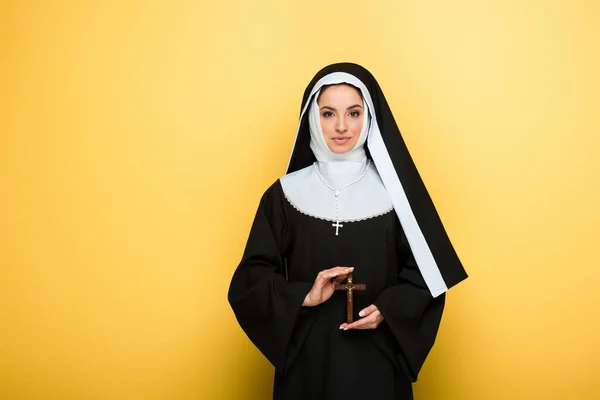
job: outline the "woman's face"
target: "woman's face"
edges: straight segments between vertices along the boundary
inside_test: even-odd
[[[339,84],[326,87],[321,93],[318,102],[320,113],[320,121],[324,138],[330,150],[334,153],[341,154],[349,151],[353,149],[359,138],[362,128],[364,116],[363,101],[357,89],[352,86],[345,84]]]

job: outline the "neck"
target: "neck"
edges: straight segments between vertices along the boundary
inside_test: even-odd
[[[355,177],[363,173],[367,162],[366,156],[363,160],[353,161],[325,161],[327,162],[320,161],[318,162],[321,173],[325,176],[330,177],[346,177],[350,178]]]

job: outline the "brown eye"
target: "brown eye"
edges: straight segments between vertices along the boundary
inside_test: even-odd
[[[360,116],[360,112],[356,111],[352,111],[350,114],[350,116],[355,117],[356,117]]]
[[[333,116],[333,113],[329,111],[327,111],[323,113],[324,118],[325,117],[329,117]]]

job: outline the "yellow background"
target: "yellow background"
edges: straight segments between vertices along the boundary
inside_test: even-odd
[[[2,1],[0,8],[0,399],[267,399],[271,393],[272,369],[238,327],[225,299],[229,281],[241,254],[260,195],[284,171],[294,137],[302,91],[317,70],[331,62],[354,60],[372,71],[382,86],[416,162],[471,278],[451,291],[439,336],[416,386],[416,399],[600,399],[599,287],[598,246],[600,219],[600,3],[595,0],[483,1],[479,0],[179,1]]]

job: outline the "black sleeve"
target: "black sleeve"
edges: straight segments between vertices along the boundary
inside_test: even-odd
[[[400,350],[394,355],[399,365],[411,381],[415,382],[419,372],[435,340],[441,319],[445,301],[445,293],[434,299],[427,287],[415,261],[404,233],[401,229],[398,236],[399,270],[396,284],[385,289],[378,297],[375,304],[383,315],[385,323],[391,332],[396,344],[395,348]]]
[[[294,332],[296,321],[300,315],[303,301],[313,284],[308,282],[287,282],[285,274],[285,247],[287,227],[283,206],[277,190],[280,186],[277,181],[265,194],[262,198],[256,214],[242,259],[234,274],[229,288],[228,297],[229,302],[241,327],[253,343],[282,374],[286,366],[286,359],[289,347],[294,345]]]

